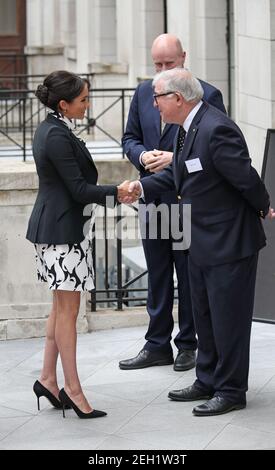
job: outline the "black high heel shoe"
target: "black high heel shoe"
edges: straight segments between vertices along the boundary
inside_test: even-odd
[[[82,412],[75,404],[70,398],[65,391],[63,387],[59,393],[59,399],[62,404],[63,408],[63,416],[65,419],[65,405],[70,406],[75,412],[78,416],[79,418],[84,419],[96,418],[106,416],[107,414],[106,412],[98,410],[93,410],[92,412],[86,413]]]
[[[58,409],[62,409],[63,407],[62,403],[45,387],[37,380],[36,381],[33,386],[33,390],[37,398],[37,404],[39,412],[40,410],[40,404],[39,400],[41,396],[45,396],[50,402],[54,408]]]

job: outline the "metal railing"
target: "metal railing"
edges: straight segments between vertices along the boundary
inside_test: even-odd
[[[41,83],[42,76],[37,75],[35,76],[25,76],[27,81],[27,87],[33,86],[33,89],[18,89],[0,90],[0,152],[2,147],[2,153],[6,149],[5,156],[22,157],[23,161],[26,161],[28,157],[32,157],[32,142],[34,133],[37,126],[45,117],[48,111],[39,101],[34,95],[35,83]],[[133,88],[97,88],[90,91],[91,106],[87,112],[87,116],[82,122],[76,122],[76,134],[85,134],[90,141],[88,147],[91,149],[96,148],[97,152],[103,153],[111,153],[120,154],[122,158],[124,157],[121,145],[121,137],[124,131],[130,102],[134,92]],[[90,75],[86,74],[87,78],[92,79]]]
[[[147,275],[147,271],[137,266],[136,270],[127,266],[127,259],[124,254],[125,244],[122,235],[122,224],[118,223],[115,228],[116,238],[108,238],[108,218],[107,213],[108,211],[105,206],[103,221],[103,247],[101,247],[101,254],[99,257],[97,248],[99,243],[96,236],[97,228],[97,219],[95,219],[95,224],[93,228],[92,252],[93,256],[96,289],[91,294],[91,311],[96,311],[98,305],[100,304],[106,307],[111,307],[122,311],[124,306],[138,305],[146,305],[148,288],[147,284],[147,280],[140,281]],[[122,205],[117,204],[115,220],[120,221],[125,217],[122,212]],[[134,206],[129,206],[128,210],[132,210],[136,221],[136,228],[138,224],[138,209]],[[144,285],[141,287],[133,286],[137,283]],[[114,249],[110,255],[110,247]],[[139,246],[141,252],[144,250]],[[134,241],[135,247],[137,241]],[[100,263],[99,259],[103,260]]]

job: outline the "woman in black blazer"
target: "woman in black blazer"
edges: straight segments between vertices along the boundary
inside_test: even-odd
[[[36,95],[41,102],[53,111],[38,127],[35,133],[33,145],[33,153],[39,179],[39,188],[37,198],[29,222],[26,238],[35,244],[38,279],[47,283],[53,292],[53,303],[47,326],[44,361],[40,379],[34,383],[34,391],[37,397],[39,410],[39,397],[46,396],[53,406],[60,409],[67,407],[72,407],[80,418],[91,418],[105,416],[105,412],[93,410],[83,393],[78,375],[76,361],[76,324],[80,303],[80,292],[94,289],[92,258],[90,241],[84,232],[89,217],[83,215],[85,205],[93,203],[105,205],[107,196],[115,201],[123,196],[126,190],[123,186],[97,186],[98,173],[92,158],[83,141],[79,140],[72,132],[72,119],[83,119],[85,112],[89,106],[89,82],[67,71],[57,71],[50,74],[37,89]],[[59,391],[56,374],[56,367],[59,352],[65,379],[65,388]]]

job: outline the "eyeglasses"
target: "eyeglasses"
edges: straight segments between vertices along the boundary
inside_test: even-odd
[[[155,94],[157,93],[153,94],[154,101],[155,99],[156,104],[158,104],[158,103],[157,99],[162,96],[165,96],[177,93],[175,92],[170,91],[168,92],[163,93]]]

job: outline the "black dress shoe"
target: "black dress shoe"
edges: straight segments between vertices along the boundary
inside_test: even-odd
[[[183,350],[179,351],[175,361],[174,364],[174,370],[177,371],[185,371],[194,368],[196,363],[196,355],[195,351],[191,350]]]
[[[198,406],[193,409],[193,414],[196,416],[213,416],[227,413],[231,411],[236,410],[242,409],[246,407],[246,403],[234,403],[225,398],[221,396],[215,396],[203,404]]]
[[[207,399],[211,398],[212,394],[203,391],[195,387],[195,385],[194,384],[186,388],[179,390],[174,390],[169,392],[168,395],[169,398],[175,401],[191,401]]]
[[[174,362],[172,353],[168,354],[166,353],[154,352],[144,349],[142,349],[136,357],[127,360],[123,360],[119,362],[120,369],[127,370],[144,368],[154,366],[170,365]]]

